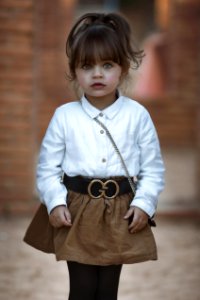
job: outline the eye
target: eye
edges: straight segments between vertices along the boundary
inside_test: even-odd
[[[84,70],[88,70],[91,69],[92,66],[89,64],[85,64],[80,67]]]
[[[104,63],[103,67],[106,69],[109,69],[113,67],[113,64],[109,62],[105,62],[107,63]]]

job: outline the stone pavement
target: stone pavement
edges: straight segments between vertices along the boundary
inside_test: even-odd
[[[158,217],[157,222],[158,226],[153,229],[158,246],[159,260],[155,262],[149,262],[132,265],[125,265],[122,272],[118,300],[199,300],[200,298],[200,220],[190,218],[176,217],[170,217]],[[45,254],[30,247],[22,242],[23,235],[29,223],[30,218],[26,217],[20,218],[0,218],[0,300],[11,300],[15,299],[24,300],[67,300],[68,288],[68,276],[66,262],[56,262],[54,256]]]

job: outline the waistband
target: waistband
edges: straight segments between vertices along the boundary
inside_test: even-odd
[[[63,183],[66,187],[66,188],[75,192],[83,194],[87,194],[92,198],[100,198],[102,197],[110,199],[114,198],[117,196],[125,194],[132,192],[130,185],[127,178],[126,177],[122,177],[100,178],[90,178],[79,176],[77,176],[71,177],[65,174],[64,175],[63,179]]]

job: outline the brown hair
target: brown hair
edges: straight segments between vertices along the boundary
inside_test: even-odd
[[[118,64],[122,67],[123,72],[127,72],[131,66],[136,69],[137,69],[141,62],[143,55],[144,57],[143,51],[136,49],[131,42],[131,31],[128,22],[121,15],[114,13],[110,13],[106,14],[102,13],[88,13],[80,17],[71,30],[68,37],[66,45],[66,51],[69,61],[70,77],[73,81],[76,77],[75,70],[79,64],[92,64],[99,60],[111,60]]]

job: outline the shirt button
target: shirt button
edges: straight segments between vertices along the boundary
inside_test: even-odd
[[[100,133],[103,134],[104,132],[104,130],[100,130]]]
[[[105,163],[106,161],[105,157],[104,159],[103,157],[102,162]]]

